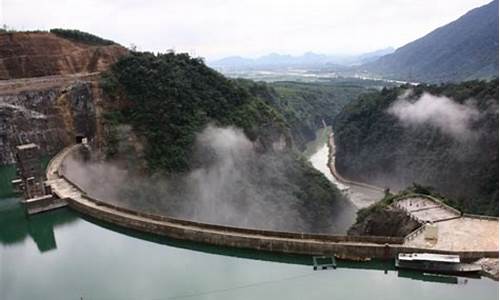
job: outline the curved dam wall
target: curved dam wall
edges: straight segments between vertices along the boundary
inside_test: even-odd
[[[47,170],[50,185],[56,195],[66,200],[71,208],[83,214],[116,225],[131,229],[176,239],[205,243],[220,246],[243,248],[275,252],[311,255],[334,255],[338,257],[355,259],[364,258],[392,258],[401,252],[425,252],[458,254],[465,259],[473,259],[485,257],[498,257],[498,252],[489,252],[467,251],[457,252],[411,247],[403,245],[404,239],[395,237],[357,236],[311,234],[271,231],[234,227],[176,219],[134,211],[107,203],[87,196],[83,190],[69,180],[60,172],[59,168],[66,155],[78,148],[73,146],[59,153],[51,162]]]

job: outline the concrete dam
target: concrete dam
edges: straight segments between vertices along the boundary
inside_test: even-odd
[[[46,171],[47,185],[56,200],[41,201],[37,203],[27,203],[37,211],[42,211],[46,208],[50,208],[52,201],[62,201],[73,209],[96,219],[126,228],[181,240],[185,240],[215,245],[283,253],[314,255],[326,255],[355,260],[372,258],[391,259],[403,252],[424,252],[460,255],[462,259],[477,259],[485,257],[498,257],[498,242],[487,238],[492,235],[490,231],[498,227],[498,219],[464,215],[432,198],[420,195],[411,195],[399,200],[397,204],[411,216],[423,223],[421,227],[406,237],[362,236],[334,235],[276,231],[242,228],[198,222],[139,212],[108,203],[103,199],[96,199],[90,196],[76,183],[67,178],[61,166],[66,157],[84,145],[77,144],[65,148],[50,161]],[[427,221],[433,221],[443,233],[437,244],[428,243],[424,236]],[[467,225],[465,230],[459,230],[463,224]],[[473,234],[479,231],[486,234]],[[454,233],[458,229],[458,234]]]

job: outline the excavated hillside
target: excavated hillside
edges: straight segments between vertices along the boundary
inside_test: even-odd
[[[9,32],[0,34],[0,165],[10,164],[14,162],[13,150],[16,145],[27,143],[36,143],[41,147],[42,155],[51,156],[81,137],[96,137],[98,143],[102,136],[102,128],[99,116],[102,103],[102,92],[99,85],[99,72],[106,70],[121,57],[128,53],[127,49],[117,44],[103,45],[92,44],[62,37],[48,32]]]
[[[71,74],[100,72],[106,70],[108,66],[115,62],[122,56],[127,53],[127,49],[117,44],[105,45],[97,45],[61,37],[53,33],[47,32],[7,32],[5,33],[0,33],[0,80],[55,75],[67,75]]]

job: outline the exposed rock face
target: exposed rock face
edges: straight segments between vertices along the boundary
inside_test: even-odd
[[[72,84],[38,90],[24,91],[17,93],[0,95],[0,165],[14,163],[13,148],[17,145],[27,143],[35,143],[39,145],[43,154],[52,156],[65,146],[75,142],[77,136],[88,137],[94,137],[96,130],[96,111],[92,86],[94,83],[87,81],[77,81]]]
[[[499,260],[494,258],[483,258],[479,260],[474,263],[481,265],[483,269],[482,273],[486,276],[493,278],[493,279],[498,281],[499,279]]]
[[[41,148],[42,154],[50,156],[56,153],[65,146],[75,142],[80,137],[98,138],[94,140],[98,145],[103,132],[102,124],[100,120],[102,92],[98,83],[99,76],[97,72],[104,71],[129,51],[120,45],[91,45],[63,38],[47,32],[19,32],[11,33],[0,33],[0,165],[14,163],[13,148],[17,145],[27,143],[37,143]]]
[[[387,236],[394,236],[403,237],[410,233],[414,230],[418,228],[420,224],[407,216],[404,212],[398,209],[390,207],[373,211],[363,220],[353,225],[348,231],[348,235],[364,235]]]
[[[34,33],[18,32],[13,33],[0,33],[0,80],[8,79],[56,75],[65,75],[79,73],[89,73],[103,71],[110,65],[115,62],[122,56],[127,53],[127,49],[119,45],[98,46],[94,46],[65,39],[48,32],[38,32]]]

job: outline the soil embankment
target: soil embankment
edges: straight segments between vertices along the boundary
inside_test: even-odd
[[[0,80],[34,77],[39,77],[53,75],[64,75],[80,73],[90,73],[103,71],[129,51],[125,48],[117,44],[109,45],[91,45],[62,38],[48,32],[8,32],[6,33],[0,33]]]

